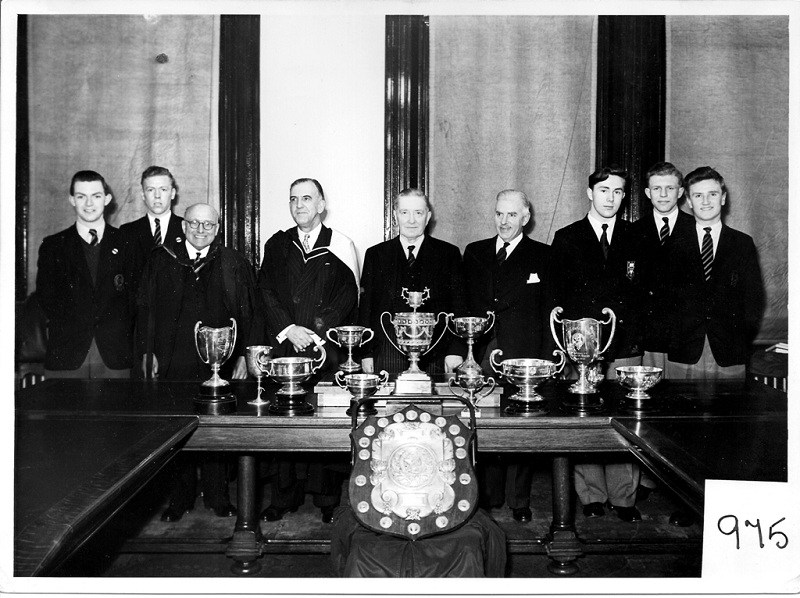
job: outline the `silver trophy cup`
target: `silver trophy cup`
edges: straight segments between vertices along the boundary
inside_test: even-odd
[[[202,383],[200,394],[195,397],[195,405],[198,411],[207,414],[217,414],[228,413],[235,410],[236,398],[230,391],[230,383],[219,376],[219,369],[230,357],[234,349],[237,335],[237,326],[234,318],[230,318],[231,326],[216,328],[208,326],[203,326],[201,321],[197,322],[194,329],[194,338],[197,352],[201,360],[212,368],[212,377]]]
[[[441,312],[435,316],[431,313],[413,311],[394,314],[394,319],[389,312],[382,312],[380,319],[381,327],[388,340],[398,351],[407,355],[411,366],[399,375],[395,383],[394,394],[432,394],[432,382],[429,376],[419,368],[418,363],[421,357],[425,355],[435,347],[447,331],[446,325],[437,339],[433,341],[434,329],[443,315],[445,319],[453,315]],[[408,292],[404,287],[400,294],[415,311],[430,295],[427,288],[423,292],[415,291]],[[389,316],[389,322],[393,325],[397,342],[393,341],[385,326],[384,316]]]
[[[616,368],[616,378],[620,385],[629,391],[626,395],[622,403],[622,407],[632,409],[636,411],[644,411],[652,408],[649,404],[651,397],[646,391],[652,388],[661,381],[663,374],[663,369],[658,367],[644,366],[622,366]]]
[[[590,318],[582,318],[577,320],[563,319],[558,318],[564,309],[556,306],[551,312],[550,319],[551,332],[556,343],[561,350],[565,352],[576,365],[579,372],[579,380],[569,387],[569,392],[576,394],[591,394],[599,392],[596,385],[600,378],[590,372],[588,367],[596,361],[606,352],[614,337],[616,322],[616,316],[610,308],[603,308],[602,313],[608,316],[608,320],[603,322]],[[601,339],[601,325],[611,325],[611,330],[604,348],[600,349]],[[557,335],[555,327],[556,322],[562,325],[562,336]]]
[[[450,377],[448,381],[448,385],[452,394],[468,400],[473,405],[476,417],[480,417],[480,410],[477,404],[479,400],[489,395],[494,389],[496,385],[495,381],[492,377],[485,378],[479,369],[470,368],[464,369],[457,368],[454,376]],[[461,416],[469,416],[469,410],[465,408]]]
[[[518,386],[520,390],[509,398],[510,403],[505,412],[511,415],[539,415],[547,413],[546,400],[534,390],[540,383],[562,371],[566,361],[563,351],[555,350],[552,355],[561,357],[558,362],[541,359],[529,358],[523,358],[509,359],[499,362],[495,359],[503,354],[502,349],[495,349],[490,355],[490,362],[495,372],[511,383]]]
[[[493,326],[495,322],[495,314],[491,311],[487,311],[487,317],[462,317],[454,318],[448,315],[447,324],[448,330],[458,337],[465,339],[468,345],[468,352],[467,357],[463,363],[455,369],[458,375],[463,372],[466,378],[475,378],[475,371],[481,372],[481,368],[474,358],[473,351],[473,346],[476,339],[490,330]]]
[[[257,395],[256,399],[252,401],[248,401],[248,404],[257,405],[264,405],[269,403],[265,401],[260,397],[263,391],[261,384],[261,380],[268,368],[271,360],[271,354],[273,347],[262,345],[247,346],[245,356],[248,373],[257,378]]]
[[[329,329],[326,333],[327,338],[333,343],[340,347],[346,348],[348,352],[348,358],[346,362],[340,365],[340,370],[347,373],[358,372],[361,368],[359,364],[353,360],[352,353],[354,348],[361,346],[373,338],[374,334],[373,330],[362,326],[349,325],[347,326],[341,326]],[[333,338],[332,333],[335,333],[336,338]]]
[[[305,401],[306,390],[300,385],[316,373],[325,361],[327,355],[323,346],[317,344],[313,349],[321,353],[319,358],[313,359],[306,357],[287,357],[273,358],[265,370],[267,375],[282,384],[269,408],[269,412],[278,415],[298,415],[309,414],[314,411],[314,407]]]
[[[347,412],[348,415],[352,415],[352,411],[355,406],[357,401],[371,397],[381,388],[387,383],[389,376],[388,372],[382,370],[379,375],[361,373],[345,374],[341,371],[337,371],[335,378],[336,383],[342,388],[347,390],[352,396],[351,405]],[[366,401],[361,403],[358,409],[358,413],[362,415],[372,415],[378,413],[375,405],[375,401]]]

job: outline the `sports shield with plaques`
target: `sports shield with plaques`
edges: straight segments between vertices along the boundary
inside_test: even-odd
[[[473,465],[474,457],[474,416],[469,427],[454,414],[447,416],[436,415],[412,404],[392,415],[371,415],[351,431],[353,450],[353,465],[349,486],[350,501],[356,518],[365,526],[375,531],[414,540],[454,530],[468,521],[476,509],[478,497],[478,487]]]

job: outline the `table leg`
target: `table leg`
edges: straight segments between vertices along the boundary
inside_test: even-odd
[[[565,455],[554,456],[552,473],[553,493],[553,519],[546,548],[548,554],[552,561],[548,567],[549,572],[563,575],[574,574],[579,570],[575,560],[583,554],[576,532],[572,499],[572,490],[569,458]]]
[[[238,458],[238,484],[237,501],[238,515],[232,538],[228,545],[226,555],[234,560],[234,564],[230,567],[233,573],[241,575],[251,575],[260,571],[261,565],[258,560],[262,553],[261,533],[256,504],[256,457],[252,454],[241,454]]]

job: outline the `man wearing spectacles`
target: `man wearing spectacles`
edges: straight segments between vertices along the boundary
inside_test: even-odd
[[[217,211],[211,205],[193,204],[186,210],[182,226],[186,242],[170,248],[166,243],[154,252],[144,269],[138,295],[138,347],[144,356],[143,367],[145,377],[173,380],[200,380],[209,376],[208,366],[200,359],[195,346],[194,329],[196,322],[213,327],[230,326],[230,317],[236,320],[238,330],[237,339],[231,358],[222,367],[220,374],[225,378],[241,379],[246,377],[245,347],[263,335],[257,325],[255,284],[253,268],[246,258],[236,251],[225,247],[217,236],[219,229]],[[162,515],[162,521],[176,521],[193,508],[196,495],[196,458],[180,454],[172,471],[170,506]],[[202,458],[203,473],[202,477],[204,504],[221,517],[233,516],[236,512],[229,499],[227,484],[227,464],[220,453],[209,453]]]

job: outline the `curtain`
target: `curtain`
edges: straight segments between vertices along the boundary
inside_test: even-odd
[[[589,206],[585,191],[592,168],[595,100],[593,91],[595,50],[594,34],[595,18],[590,16],[430,16],[431,55],[430,92],[431,118],[430,195],[434,210],[434,235],[458,245],[462,250],[469,242],[495,235],[492,204],[498,192],[509,187],[523,190],[533,203],[535,224],[529,236],[549,244],[556,230],[584,216]]]
[[[763,342],[786,341],[788,328],[788,204],[789,18],[784,16],[672,16],[667,18],[669,63],[671,68],[669,97],[668,158],[685,174],[699,166],[711,165],[725,178],[728,194],[723,222],[752,236],[758,249],[767,298],[767,305],[759,336]]]
[[[180,215],[193,203],[206,202],[218,207],[217,87],[219,16],[182,15],[30,15],[28,32],[30,151],[29,281],[35,281],[37,253],[43,237],[68,227],[74,220],[74,212],[67,200],[70,180],[75,171],[87,169],[98,171],[111,187],[115,200],[106,212],[106,220],[116,226],[144,215],[139,175],[152,163],[170,168],[178,183],[178,201],[174,211]]]

